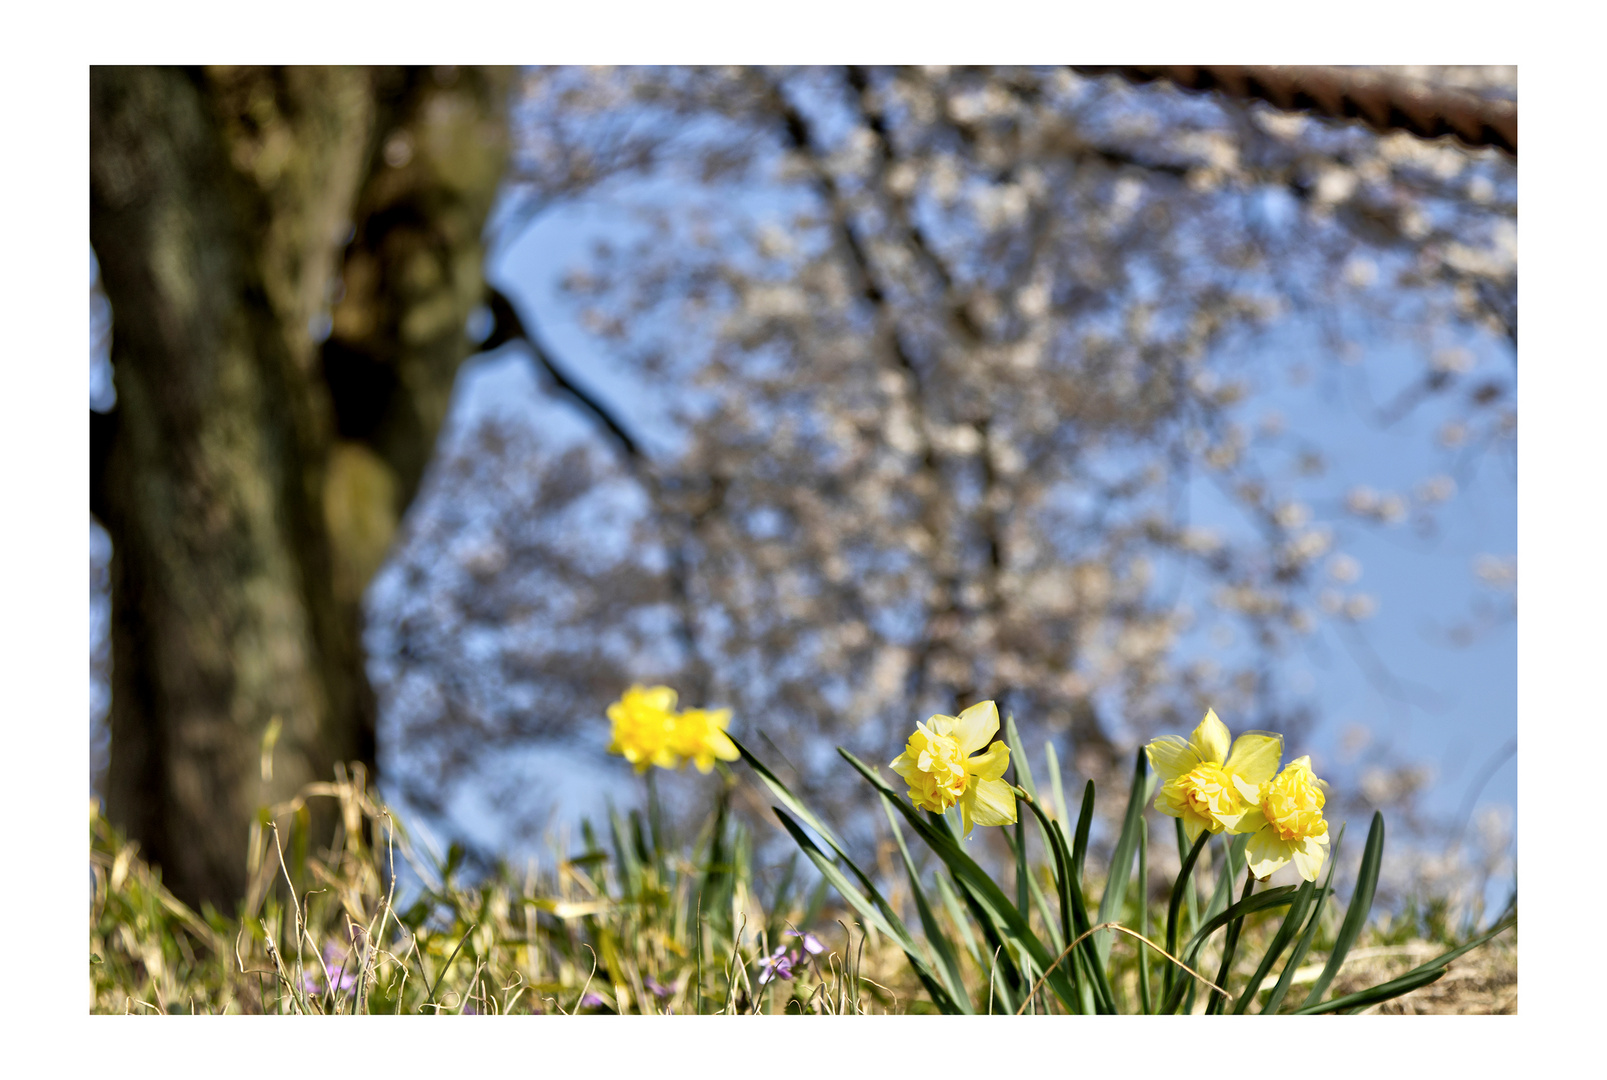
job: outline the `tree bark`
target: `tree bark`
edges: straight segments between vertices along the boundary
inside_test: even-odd
[[[229,907],[245,892],[249,828],[263,808],[330,774],[338,761],[374,762],[375,703],[363,670],[359,600],[420,480],[448,405],[454,373],[471,348],[463,330],[468,313],[483,297],[481,232],[505,164],[507,71],[463,69],[91,69],[91,238],[113,313],[114,411],[91,417],[91,509],[112,536],[113,671],[107,812],[163,869],[165,882],[185,901]],[[263,738],[276,719],[282,731],[269,758]],[[314,816],[314,841],[333,824]]]

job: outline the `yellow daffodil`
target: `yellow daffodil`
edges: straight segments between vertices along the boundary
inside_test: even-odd
[[[672,769],[680,762],[672,745],[675,728],[676,691],[666,686],[645,687],[633,684],[622,696],[621,700],[608,707],[607,714],[612,724],[612,740],[607,748],[609,752],[621,754],[641,773],[653,765]]]
[[[1314,882],[1329,850],[1328,826],[1321,813],[1325,803],[1324,785],[1312,772],[1308,755],[1289,763],[1282,772],[1262,786],[1257,804],[1241,820],[1241,831],[1254,831],[1246,847],[1248,868],[1262,881],[1292,860],[1304,880]]]
[[[1000,726],[995,702],[985,701],[967,708],[957,717],[934,715],[912,734],[903,753],[889,766],[909,784],[908,795],[917,806],[940,814],[959,803],[966,834],[977,824],[988,826],[1017,822],[1014,792],[1001,778],[1008,764],[1009,750],[1001,740],[988,743]]]
[[[1257,731],[1243,734],[1229,746],[1230,732],[1211,709],[1187,741],[1175,735],[1155,739],[1146,746],[1146,753],[1160,780],[1154,807],[1163,813],[1181,820],[1190,843],[1203,831],[1237,833],[1249,831],[1241,822],[1259,800],[1262,785],[1273,778],[1281,758],[1282,736]]]
[[[685,760],[693,761],[701,773],[709,773],[716,759],[727,761],[738,760],[739,753],[725,731],[731,716],[731,709],[706,710],[690,708],[675,717],[668,747]]]

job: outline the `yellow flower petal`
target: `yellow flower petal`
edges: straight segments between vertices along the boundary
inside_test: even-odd
[[[700,773],[707,774],[712,770],[715,760],[734,761],[741,756],[727,735],[722,732],[711,737],[708,744],[694,756],[693,760]]]
[[[696,764],[700,772],[707,774],[712,768],[715,760],[735,761],[740,755],[725,732],[731,717],[731,709],[706,710],[690,709],[677,715],[674,719],[668,743],[669,748],[677,755]]]
[[[1248,869],[1259,879],[1264,880],[1291,860],[1297,847],[1296,842],[1286,841],[1279,838],[1274,829],[1264,828],[1255,833],[1247,843],[1246,850]]]
[[[677,700],[677,692],[672,688],[663,685],[640,690],[639,698],[642,706],[663,711],[670,711],[675,708]]]
[[[1186,798],[1176,782],[1166,782],[1158,785],[1154,805],[1155,809],[1168,816],[1176,818],[1183,818],[1187,805]]]
[[[1271,780],[1278,770],[1282,751],[1282,737],[1273,733],[1261,732],[1248,732],[1241,735],[1235,740],[1225,765],[1237,776],[1256,786]],[[1252,793],[1249,798],[1253,799],[1257,796]]]
[[[973,824],[993,826],[1015,823],[1017,819],[1017,811],[1014,793],[1005,781],[999,779],[979,780],[969,787],[961,800],[965,830],[968,835]]]
[[[960,798],[967,782],[966,772],[955,741],[942,733],[948,726],[943,722],[953,718],[935,717],[928,724],[917,724],[917,729],[909,738],[904,753],[889,766],[909,783],[908,797],[919,807],[938,813],[944,812]]]
[[[1177,735],[1159,737],[1146,745],[1145,750],[1150,763],[1164,783],[1186,774],[1202,762],[1199,755],[1190,743]]]
[[[1308,837],[1292,844],[1298,844],[1291,854],[1297,870],[1305,880],[1315,882],[1318,873],[1328,853],[1328,837],[1324,835]]]
[[[1207,713],[1191,735],[1190,744],[1203,762],[1224,763],[1230,749],[1230,734],[1226,726],[1217,716],[1212,709],[1208,709]]]
[[[1266,825],[1266,819],[1259,805],[1253,804],[1248,805],[1243,815],[1230,832],[1236,835],[1255,832],[1262,828]]]
[[[1249,782],[1237,774],[1229,772],[1234,787],[1241,798],[1247,802],[1253,804],[1259,803],[1264,785]]]
[[[670,743],[674,735],[675,716],[670,710],[676,699],[676,691],[666,686],[647,688],[634,683],[625,691],[620,700],[608,707],[607,714],[612,724],[612,733],[608,751],[621,754],[641,773],[654,764],[665,768],[675,768],[679,759]]]
[[[997,780],[1003,776],[1009,761],[1009,748],[1001,741],[995,741],[984,753],[978,754],[967,760],[966,765],[967,772],[981,780]]]
[[[999,717],[995,702],[990,700],[975,704],[964,710],[955,721],[950,734],[957,742],[962,756],[970,756],[986,746],[999,729]]]

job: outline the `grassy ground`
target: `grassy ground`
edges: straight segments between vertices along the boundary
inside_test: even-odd
[[[579,848],[518,875],[508,869],[473,884],[463,882],[455,852],[440,861],[425,858],[359,776],[340,776],[265,814],[252,843],[250,893],[234,914],[190,911],[163,888],[157,872],[92,809],[91,1011],[200,1013],[899,1013],[933,1011],[902,950],[873,929],[866,932],[823,883],[804,888],[790,871],[757,885],[750,837],[723,799],[698,836],[678,845],[666,839],[653,814],[616,817],[600,830],[585,829]],[[1442,906],[1422,904],[1370,924],[1332,985],[1337,993],[1382,982],[1462,941]],[[1440,981],[1373,1008],[1384,1013],[1516,1011],[1516,931],[1510,931],[1459,959]],[[957,904],[945,903],[933,916],[962,948],[960,964],[977,1011],[996,1011],[993,954]],[[1119,935],[1110,948],[1113,992],[1129,1008],[1140,1000],[1140,955],[1149,961],[1145,977],[1158,980],[1163,959]],[[310,800],[335,801],[343,823],[331,849],[307,852],[299,830]],[[1227,986],[1242,985],[1278,920],[1248,919]],[[1337,906],[1292,978],[1291,1006],[1320,970],[1338,925]],[[1136,896],[1121,915],[1124,925],[1156,927],[1165,920],[1165,896],[1156,894],[1141,913]],[[905,918],[914,920],[910,893],[889,882],[888,901]],[[398,898],[393,885],[404,862],[423,885]],[[1206,947],[1201,971],[1215,974],[1221,954]],[[767,981],[765,960],[783,952]],[[1040,1012],[1042,994],[1023,1007]],[[933,894],[950,898],[934,877]]]

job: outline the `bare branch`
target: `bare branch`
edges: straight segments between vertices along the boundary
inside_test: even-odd
[[[1403,130],[1426,139],[1452,135],[1470,147],[1495,147],[1517,158],[1517,105],[1512,102],[1487,99],[1465,91],[1432,86],[1357,68],[1325,67],[1211,65],[1195,66],[1072,66],[1082,75],[1117,74],[1138,84],[1164,78],[1187,90],[1223,92],[1229,96],[1262,100],[1288,111],[1306,111],[1334,120],[1359,120],[1379,132]]]

